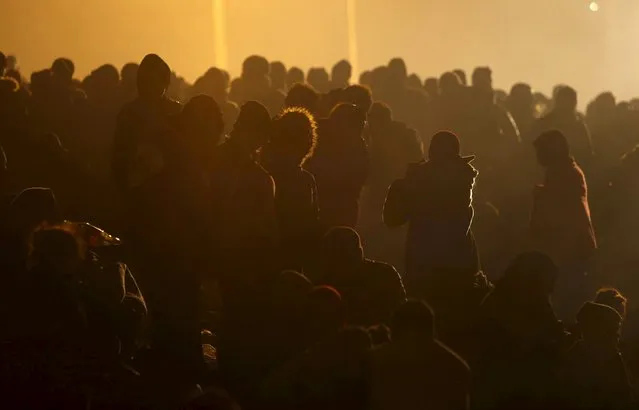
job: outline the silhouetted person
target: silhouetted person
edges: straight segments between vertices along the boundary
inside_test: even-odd
[[[323,239],[321,261],[321,282],[331,286],[338,290],[342,296],[346,311],[346,319],[349,325],[362,326],[370,326],[383,323],[388,324],[394,311],[405,299],[405,293],[401,278],[395,268],[390,265],[365,258],[359,235],[352,228],[338,227],[330,230]]]
[[[622,318],[614,309],[608,306],[587,301],[576,317],[583,337],[570,349],[562,375],[563,381],[562,390],[566,398],[565,408],[576,409],[629,409],[633,399],[632,389],[624,361],[618,347]]]
[[[116,183],[121,192],[126,193],[140,185],[148,178],[162,169],[163,162],[159,139],[168,133],[168,117],[179,112],[181,108],[180,104],[167,98],[165,94],[170,80],[170,68],[161,58],[151,53],[143,59],[138,70],[137,79],[138,98],[124,106],[119,115],[113,149],[112,166]]]
[[[284,96],[282,92],[272,87],[271,80],[269,76],[270,67],[268,61],[263,57],[254,55],[245,59],[242,68],[242,73],[236,85],[237,89],[232,99],[240,105],[249,101],[257,101],[264,105],[269,111],[271,115],[276,115],[282,108],[284,101]]]
[[[577,162],[583,166],[589,168],[593,155],[593,150],[589,130],[579,114],[577,112],[577,93],[573,88],[566,86],[560,86],[555,93],[553,109],[534,123],[532,131],[533,135],[539,135],[543,132],[551,130],[558,130],[565,136]]]
[[[314,153],[307,162],[305,168],[314,175],[318,186],[320,205],[320,220],[325,230],[335,226],[345,226],[356,227],[358,220],[360,195],[369,173],[369,162],[368,153],[362,134],[365,124],[365,114],[354,105],[348,104],[339,104],[331,113],[327,122],[320,127],[318,143]]]
[[[301,83],[296,83],[290,87],[285,100],[285,107],[298,107],[303,108],[310,112],[311,114],[316,115],[319,109],[320,95],[309,85]]]
[[[292,86],[298,83],[303,84],[305,81],[305,76],[303,70],[297,67],[292,67],[287,71],[286,82],[287,90],[291,90]]]
[[[348,86],[341,91],[340,96],[341,102],[346,102],[352,104],[356,106],[364,113],[368,114],[373,103],[372,95],[370,90],[368,87],[356,84]]]
[[[548,131],[535,140],[535,147],[539,164],[545,169],[545,179],[543,184],[536,187],[534,194],[534,203],[530,222],[532,246],[550,256],[558,266],[561,273],[557,289],[556,307],[560,317],[571,317],[592,291],[588,288],[589,279],[587,275],[590,260],[597,246],[594,232],[590,218],[587,184],[584,175],[579,166],[571,156],[568,141],[560,131]]]
[[[436,339],[434,314],[428,305],[421,301],[409,300],[396,310],[391,321],[391,342],[372,351],[370,361],[370,368],[368,392],[369,409],[469,409],[470,401],[470,370],[467,364],[456,354]]]
[[[271,84],[272,88],[276,90],[285,91],[287,88],[286,84],[287,70],[284,64],[280,61],[270,62],[269,75],[271,80]]]
[[[181,134],[189,160],[193,161],[201,173],[205,175],[204,179],[208,179],[208,169],[216,147],[222,142],[225,125],[223,115],[219,105],[213,98],[207,95],[199,95],[192,98],[186,105],[177,119],[177,126]]]
[[[449,132],[439,132],[433,136],[429,149],[427,161],[409,165],[405,177],[394,182],[388,193],[384,210],[384,221],[390,228],[408,224],[408,234],[406,246],[406,273],[410,286],[421,288],[430,281],[438,281],[437,276],[451,274],[463,276],[467,275],[472,276],[479,270],[479,263],[471,226],[473,216],[472,193],[477,172],[470,163],[474,157],[460,157],[460,144],[457,136]]]
[[[137,93],[137,78],[139,67],[138,63],[126,63],[122,68],[120,72],[120,93],[121,103],[126,103],[132,101],[136,97]]]
[[[341,88],[345,88],[350,85],[350,81],[352,74],[352,67],[350,63],[346,60],[341,60],[333,66],[331,73],[331,89]]]
[[[477,408],[513,408],[527,404],[541,407],[554,387],[552,376],[557,369],[564,336],[563,327],[556,317],[551,302],[551,298],[557,277],[557,267],[549,257],[537,252],[529,252],[517,256],[496,283],[493,291],[485,298],[480,311],[477,337],[474,345],[471,365],[476,375]]]
[[[513,118],[521,135],[522,142],[530,144],[535,136],[531,135],[532,127],[535,120],[535,110],[533,96],[531,88],[528,84],[520,83],[513,85],[506,101],[506,106]]]
[[[438,98],[439,94],[439,83],[437,78],[431,77],[430,78],[426,78],[424,81],[424,89],[432,101]]]
[[[307,78],[307,83],[309,84],[320,93],[328,93],[331,87],[329,75],[327,71],[323,68],[312,68],[308,70]]]
[[[452,72],[457,75],[458,79],[459,78],[462,85],[463,86],[468,86],[467,76],[465,71],[461,69],[456,69],[452,71]]]
[[[303,163],[313,153],[317,139],[317,126],[311,113],[301,108],[288,108],[273,120],[271,140],[264,149],[262,163],[275,181],[275,203],[279,226],[279,232],[284,268],[307,271],[314,258],[314,252],[317,248],[321,232],[319,218],[319,200],[316,182],[312,174],[302,168]]]
[[[520,143],[520,137],[518,129],[509,113],[495,103],[495,93],[492,80],[492,71],[487,67],[479,67],[473,71],[472,80],[472,85],[470,89],[471,101],[470,122],[471,126],[465,143],[472,152],[478,155],[478,166],[487,184],[496,186],[503,175],[502,171]]]
[[[266,262],[273,257],[273,252],[277,239],[277,217],[275,201],[275,185],[271,176],[256,161],[256,152],[267,144],[271,130],[271,119],[268,112],[264,106],[254,101],[244,103],[228,140],[217,148],[210,162],[210,176],[211,196],[214,200],[212,212],[219,253],[222,262],[223,286],[237,287],[236,291],[254,287],[263,270],[267,269]],[[233,297],[223,293],[224,297]]]

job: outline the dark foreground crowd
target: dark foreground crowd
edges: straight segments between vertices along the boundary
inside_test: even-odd
[[[239,79],[213,67],[192,85],[175,75],[161,58],[150,53],[139,64],[101,66],[81,81],[74,78],[74,64],[64,57],[25,80],[12,59],[0,54],[0,208],[0,404],[3,409],[384,409],[637,409],[635,377],[639,374],[639,149],[639,101],[618,102],[612,93],[602,93],[580,113],[575,89],[560,84],[549,98],[520,82],[507,93],[494,89],[488,67],[475,68],[469,81],[458,69],[423,81],[398,58],[361,76],[357,85],[351,83],[351,66],[342,60],[329,72],[318,67],[307,72],[256,56],[246,58]]]

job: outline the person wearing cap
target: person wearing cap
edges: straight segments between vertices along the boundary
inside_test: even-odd
[[[406,176],[394,182],[388,192],[384,209],[384,221],[388,227],[397,227],[408,223],[408,233],[406,245],[406,273],[408,281],[413,285],[435,275],[449,273],[473,275],[479,270],[479,261],[471,226],[474,213],[472,205],[472,192],[478,172],[470,163],[475,157],[461,157],[460,152],[460,142],[456,135],[448,131],[440,131],[433,136],[429,147],[428,160],[409,165]]]
[[[588,263],[597,247],[595,233],[591,222],[586,179],[581,169],[571,156],[568,141],[562,132],[554,130],[543,133],[536,140],[534,144],[536,150],[538,162],[545,170],[545,179],[543,184],[535,188],[533,206],[530,223],[530,233],[531,247],[550,256],[558,267],[560,272],[556,290],[555,307],[559,317],[565,319],[573,317],[582,302],[588,299],[594,289],[589,288],[587,275]]]

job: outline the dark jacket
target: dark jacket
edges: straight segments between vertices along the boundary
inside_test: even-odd
[[[474,240],[470,228],[474,212],[472,206],[472,190],[478,173],[468,160],[460,158],[445,162],[427,161],[409,166],[406,176],[394,182],[388,193],[384,210],[384,220],[389,227],[398,226],[408,223],[409,227],[406,248],[406,270],[409,277],[413,275],[421,276],[427,273],[451,271],[475,272],[480,268]]]

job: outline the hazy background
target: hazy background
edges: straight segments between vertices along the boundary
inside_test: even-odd
[[[492,66],[496,87],[508,88],[516,81],[526,81],[546,93],[557,83],[568,83],[581,92],[581,106],[598,91],[610,88],[620,98],[639,96],[639,27],[634,27],[639,19],[639,0],[599,0],[600,12],[589,12],[587,0],[358,0],[357,23],[360,68],[365,69],[384,63],[394,56],[403,56],[411,69],[422,77],[439,74],[447,69],[464,68],[470,72],[475,65]],[[0,51],[16,54],[24,74],[47,67],[55,57],[64,56],[74,59],[79,78],[105,62],[119,67],[128,61],[139,61],[145,53],[155,52],[163,56],[175,71],[192,81],[215,62],[212,0],[0,0]],[[241,62],[248,54],[259,54],[307,69],[312,66],[329,66],[348,55],[346,9],[343,0],[226,0],[229,69],[233,75],[239,74]]]

